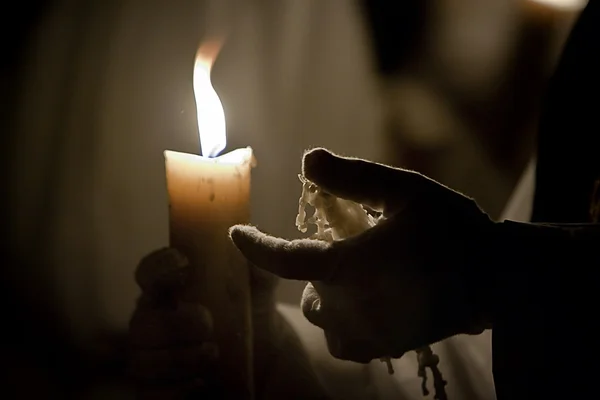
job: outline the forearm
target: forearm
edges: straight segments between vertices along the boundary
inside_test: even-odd
[[[555,312],[557,306],[574,307],[580,308],[585,306],[591,294],[599,290],[596,269],[600,264],[600,224],[534,224],[506,221],[496,224],[492,245],[496,252],[490,266],[491,272],[488,276],[488,288],[491,297],[489,303],[492,316],[517,311],[535,314],[549,309]]]

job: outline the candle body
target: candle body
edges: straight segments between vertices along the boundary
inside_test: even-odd
[[[188,301],[196,302],[208,308],[212,314],[214,323],[214,341],[219,345],[219,358],[217,376],[225,391],[225,398],[248,399],[253,398],[251,303],[249,272],[248,264],[235,249],[228,235],[228,228],[234,224],[249,223],[250,172],[253,161],[252,150],[246,147],[215,158],[207,158],[196,155],[165,151],[165,159],[169,207],[170,245],[179,250],[188,258],[192,269],[192,277],[181,295]]]

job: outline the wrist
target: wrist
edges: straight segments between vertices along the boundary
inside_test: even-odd
[[[531,234],[527,225],[508,221],[496,222],[490,221],[479,234],[476,241],[478,245],[476,261],[471,271],[471,280],[474,293],[473,298],[476,303],[475,308],[478,319],[488,326],[492,326],[499,316],[518,304],[515,299],[522,298],[531,278],[529,266],[533,263],[532,256],[535,252],[529,238]]]
[[[577,240],[568,230],[550,225],[507,221],[493,223],[484,237],[486,242],[482,249],[481,262],[479,266],[478,280],[482,283],[480,293],[486,317],[491,324],[509,314],[517,312],[527,312],[534,309],[538,303],[546,301],[548,297],[554,296],[551,292],[561,280],[561,270],[575,267]]]
[[[472,240],[473,257],[469,263],[465,275],[467,283],[466,285],[472,310],[472,316],[473,331],[478,332],[491,327],[494,317],[497,299],[497,271],[501,270],[507,261],[505,257],[509,239],[501,223],[488,220],[475,230],[475,236]]]

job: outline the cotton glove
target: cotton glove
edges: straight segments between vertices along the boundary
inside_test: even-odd
[[[329,350],[334,357],[364,363],[383,357],[399,358],[406,352],[460,333],[480,333],[486,325],[484,293],[480,289],[486,278],[485,263],[491,256],[495,225],[474,201],[416,172],[391,167],[359,159],[339,157],[323,149],[315,149],[305,154],[303,162],[303,175],[326,193],[361,204],[383,215],[381,222],[360,234],[332,243],[309,239],[289,241],[268,235],[251,226],[234,226],[230,231],[233,242],[251,263],[282,278],[309,281],[301,297],[301,307],[307,319],[324,330]]]

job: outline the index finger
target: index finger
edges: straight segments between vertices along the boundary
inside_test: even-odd
[[[332,275],[335,265],[336,257],[336,249],[328,243],[323,241],[310,239],[300,239],[290,241],[268,235],[251,226],[237,225],[230,229],[230,236],[236,246],[247,259],[257,267],[268,271],[282,278],[297,280],[326,280]]]

